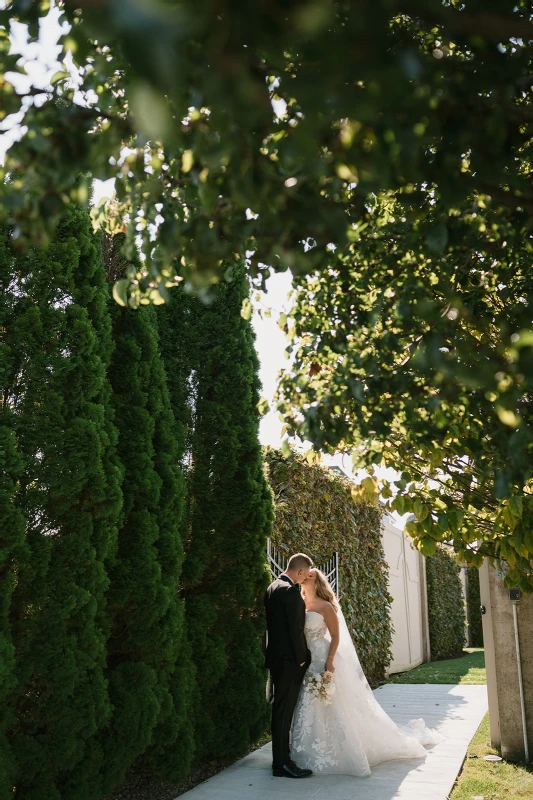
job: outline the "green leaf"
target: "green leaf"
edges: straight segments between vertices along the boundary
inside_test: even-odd
[[[413,503],[413,510],[419,521],[423,521],[427,518],[429,514],[429,510],[426,505],[422,503],[422,501],[418,498],[416,498]]]
[[[438,527],[441,532],[445,532],[449,530],[449,523],[447,514],[440,514],[438,517]]]
[[[390,488],[390,485],[388,483],[384,485],[383,486],[381,490],[381,496],[385,499],[391,498],[392,496],[392,492]]]
[[[504,520],[510,529],[513,530],[517,523],[517,519],[511,511],[510,506],[504,506],[501,513]]]
[[[403,515],[404,511],[404,497],[398,493],[392,502],[392,506],[393,510],[397,511],[398,514]]]
[[[148,138],[159,139],[165,136],[172,122],[168,102],[164,95],[155,89],[148,83],[144,81],[137,81],[130,88],[130,104],[132,113],[139,129],[145,133]],[[189,170],[183,169],[183,157],[182,159],[182,168],[185,173]]]
[[[182,172],[187,173],[191,170],[194,164],[194,155],[192,150],[185,150],[182,155],[182,159],[181,166]]]
[[[126,306],[128,299],[128,289],[130,285],[130,279],[122,279],[115,282],[112,292],[114,300],[121,306]]]
[[[448,241],[448,231],[447,226],[443,223],[438,223],[433,225],[426,236],[425,242],[429,249],[436,253],[441,254],[444,252]]]
[[[50,83],[53,87],[57,83],[61,82],[61,81],[70,79],[72,77],[68,71],[63,70],[59,70],[53,74],[50,80]]]
[[[519,582],[520,578],[520,573],[517,569],[512,569],[507,572],[505,578],[504,583],[507,588],[511,588],[517,586]]]
[[[521,418],[513,411],[498,404],[496,404],[495,407],[496,412],[501,422],[507,426],[515,428],[521,424]]]
[[[264,416],[270,412],[270,407],[267,399],[263,397],[260,399],[257,404],[257,408],[260,415],[260,416]]]
[[[423,555],[427,557],[433,556],[437,548],[437,544],[435,540],[431,538],[425,538],[419,541],[418,548]]]
[[[287,458],[291,456],[291,450],[288,439],[284,439],[282,442],[281,448],[281,452],[283,456]]]
[[[523,496],[513,496],[509,498],[509,507],[513,515],[519,519],[522,517],[523,509]]]
[[[241,316],[244,320],[249,321],[252,315],[252,311],[253,309],[252,304],[249,298],[244,298],[243,302],[242,300]]]

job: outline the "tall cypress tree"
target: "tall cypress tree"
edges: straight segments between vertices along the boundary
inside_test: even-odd
[[[11,600],[24,549],[24,517],[15,504],[17,485],[21,471],[21,460],[16,447],[16,438],[3,419],[0,423],[0,518],[2,522],[0,530],[0,800],[8,800],[13,797],[13,787],[15,780],[15,765],[12,750],[7,738],[7,732],[14,722],[13,703],[16,688],[15,651],[12,639],[10,617]]]
[[[191,443],[192,467],[190,481],[189,544],[184,570],[191,645],[196,668],[200,700],[197,705],[197,752],[199,757],[213,756],[230,757],[244,752],[251,741],[264,731],[267,715],[264,688],[263,658],[260,650],[262,593],[268,580],[265,562],[265,546],[272,519],[271,495],[264,475],[262,454],[258,436],[259,420],[257,405],[259,398],[258,362],[251,325],[241,315],[242,301],[249,294],[243,264],[231,268],[231,279],[217,286],[215,300],[208,306],[193,299],[195,324],[191,328],[195,352],[194,378],[196,386]]]
[[[13,418],[8,402],[8,391],[16,361],[15,354],[8,341],[7,331],[12,323],[13,296],[11,291],[13,256],[9,246],[9,231],[0,231],[0,384],[1,395],[0,404],[0,630],[0,800],[6,800],[13,797],[13,787],[15,780],[15,763],[7,735],[14,722],[14,702],[16,687],[15,653],[10,620],[11,603],[19,572],[28,554],[25,545],[25,523],[23,514],[16,504],[17,495],[23,470],[23,466],[13,429]]]
[[[190,472],[192,439],[193,435],[197,389],[198,328],[203,307],[197,297],[187,294],[181,286],[171,290],[169,300],[157,308],[158,323],[161,351],[163,356],[170,399],[175,422],[179,456],[184,474],[187,476]]]
[[[178,442],[159,345],[155,309],[143,307],[137,310],[121,307],[110,300],[115,348],[109,373],[119,434],[118,451],[124,470],[124,509],[119,532],[117,557],[110,568],[109,615],[112,620],[112,630],[108,645],[108,673],[114,713],[106,739],[106,789],[110,789],[122,780],[133,760],[148,749],[152,767],[157,774],[178,779],[184,777],[190,767],[193,741],[187,716],[190,665],[180,663],[185,649],[183,603],[179,595],[179,581],[183,557],[183,517],[185,486],[179,463]],[[125,263],[120,251],[122,237],[115,237],[106,249],[109,253],[108,274],[111,282],[120,277]]]
[[[19,693],[11,740],[17,764],[15,797],[25,800],[88,800],[100,795],[104,757],[99,738],[111,714],[105,675],[105,649],[108,632],[105,609],[105,593],[108,583],[105,565],[116,547],[117,523],[121,505],[120,472],[115,453],[115,438],[106,374],[112,347],[105,275],[98,238],[92,232],[88,215],[80,208],[70,206],[48,247],[13,257],[10,282],[13,302],[9,339],[16,352],[16,362],[5,394],[25,469],[17,502],[26,519],[26,543],[30,553],[12,597],[11,614],[13,638],[16,646]]]

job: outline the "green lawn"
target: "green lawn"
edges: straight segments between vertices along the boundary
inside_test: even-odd
[[[464,655],[459,658],[426,663],[419,666],[410,671],[393,675],[388,679],[387,683],[420,684],[482,684],[486,683],[484,652],[483,648],[468,648],[463,651]]]
[[[462,771],[450,796],[450,800],[475,800],[479,798],[486,800],[529,800],[533,797],[533,768],[528,769],[522,764],[513,764],[505,761],[489,762],[483,760],[483,756],[489,754],[498,754],[490,745],[489,718],[486,714],[469,746]],[[408,672],[395,675],[388,680],[392,683],[427,684],[433,683],[466,684],[482,684],[486,682],[484,658],[484,650],[475,648],[468,648],[460,658],[424,664]]]
[[[483,756],[489,754],[499,754],[490,745],[489,718],[487,714],[482,721],[468,748],[467,755],[462,771],[450,796],[450,800],[473,800],[473,798],[482,798],[486,800],[530,800],[533,796],[533,772],[523,765],[506,762],[488,762],[483,760]]]

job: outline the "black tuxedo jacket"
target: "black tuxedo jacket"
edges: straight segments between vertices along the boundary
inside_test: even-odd
[[[265,666],[270,670],[278,668],[284,663],[299,665],[303,663],[309,665],[311,658],[304,633],[305,619],[305,604],[297,585],[293,584],[287,576],[282,575],[269,586],[264,597],[266,615],[268,639],[266,650]]]

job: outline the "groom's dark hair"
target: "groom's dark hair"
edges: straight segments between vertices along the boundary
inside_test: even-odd
[[[312,559],[308,556],[302,553],[299,553],[291,556],[288,563],[287,568],[295,571],[299,571],[300,569],[311,568],[313,567],[313,563]]]

